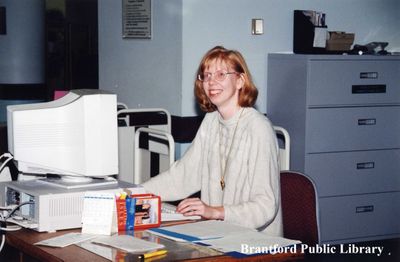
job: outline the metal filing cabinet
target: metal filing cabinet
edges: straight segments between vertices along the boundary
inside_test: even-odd
[[[400,237],[400,224],[397,220],[400,216],[400,56],[315,55],[268,54],[267,114],[274,124],[285,127],[291,136],[291,169],[305,173],[311,177],[316,184],[318,194],[321,243],[346,243],[396,237]]]

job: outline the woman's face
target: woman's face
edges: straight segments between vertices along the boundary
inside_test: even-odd
[[[224,62],[219,60],[215,60],[204,70],[203,75],[211,75],[209,80],[203,82],[203,88],[207,96],[214,105],[220,110],[231,110],[238,107],[239,90],[242,88],[244,82],[240,75],[230,68]]]

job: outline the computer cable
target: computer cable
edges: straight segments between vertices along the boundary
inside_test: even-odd
[[[11,210],[5,217],[1,212],[0,215],[0,233],[1,237],[0,248],[0,252],[1,252],[4,246],[5,242],[5,233],[3,232],[12,231],[16,231],[21,229],[23,227],[17,226],[7,226],[7,220],[22,206],[30,204],[34,204],[35,203],[31,201],[27,201],[20,204],[11,209]]]
[[[1,252],[5,243],[5,235],[3,234],[1,234],[1,239],[0,248],[0,252]]]
[[[21,206],[30,204],[34,204],[34,202],[32,201],[29,201],[21,203],[13,208],[8,214],[5,218],[5,220],[9,219],[13,214],[14,213],[18,210]]]
[[[0,156],[0,160],[4,158],[8,158],[1,164],[0,169],[0,174],[1,174],[4,168],[7,164],[9,161],[13,159],[13,156],[9,153],[5,153]]]
[[[0,226],[1,224],[0,231],[1,238],[0,245],[0,252],[1,252],[4,246],[5,242],[5,233],[3,232],[10,231],[16,231],[21,229],[21,227],[19,226],[13,226],[7,227],[6,222],[2,214],[0,212]]]

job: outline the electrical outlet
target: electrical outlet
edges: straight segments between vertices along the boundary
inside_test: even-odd
[[[260,35],[264,33],[263,30],[264,32],[263,25],[263,19],[258,18],[256,19],[252,19],[252,34],[255,35]]]

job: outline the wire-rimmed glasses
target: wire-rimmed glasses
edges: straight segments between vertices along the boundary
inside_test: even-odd
[[[201,73],[197,76],[198,80],[202,81],[203,82],[207,82],[211,80],[213,76],[215,80],[220,82],[225,80],[228,74],[239,74],[236,72],[228,72],[224,70],[219,70],[213,73],[209,72],[205,72]]]

